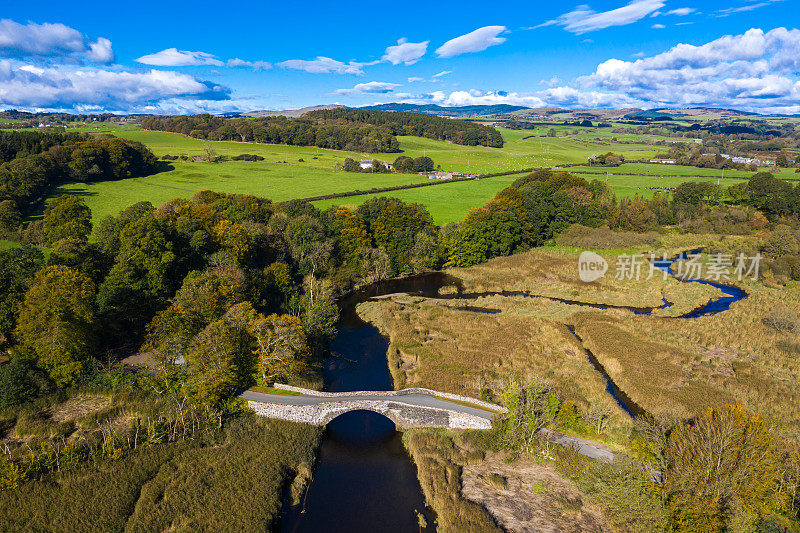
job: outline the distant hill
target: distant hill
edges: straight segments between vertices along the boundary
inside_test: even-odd
[[[677,110],[648,109],[626,114],[622,118],[626,119],[641,120],[670,120],[690,116]]]
[[[328,105],[317,105],[298,109],[286,110],[261,110],[242,113],[240,116],[249,117],[282,116],[287,116],[285,117],[295,118],[312,111],[334,109],[345,107],[337,104],[332,104]]]
[[[476,105],[452,107],[448,107],[431,104],[423,104],[425,105],[402,103],[389,103],[362,107],[361,109],[377,110],[384,111],[397,111],[422,113],[443,116],[481,116],[503,114],[511,113],[517,111],[529,109],[523,106],[517,106],[505,104],[489,105]]]

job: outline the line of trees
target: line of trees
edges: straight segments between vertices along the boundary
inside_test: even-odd
[[[275,117],[243,118],[223,118],[206,114],[156,118],[148,117],[142,121],[142,128],[149,130],[179,133],[193,138],[217,141],[233,141],[310,146],[340,150],[377,153],[399,151],[399,145],[396,138],[388,128],[381,126],[364,123],[351,123],[319,120],[312,117],[290,118],[279,116]]]
[[[430,157],[424,156],[420,156],[416,158],[400,155],[391,166],[397,171],[403,173],[415,173],[432,171],[434,168],[434,162]],[[391,170],[381,161],[377,160],[371,160],[371,166],[367,168],[362,168],[358,162],[351,158],[346,158],[343,163],[343,170],[347,172],[386,173]]]
[[[473,146],[479,145],[493,147],[502,147],[504,141],[499,131],[492,127],[467,121],[450,119],[422,113],[380,111],[376,110],[341,108],[313,111],[303,116],[309,118],[336,122],[370,124],[388,128],[392,135],[405,135],[422,137],[464,145]]]

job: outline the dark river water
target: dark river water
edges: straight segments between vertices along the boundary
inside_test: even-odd
[[[292,508],[285,503],[279,529],[285,532],[407,532],[434,531],[432,512],[426,509],[415,466],[405,450],[393,422],[379,414],[367,411],[356,411],[339,416],[328,424],[321,444],[313,479],[301,504]],[[450,279],[439,272],[375,284],[348,297],[340,303],[341,316],[337,334],[331,346],[332,356],[324,362],[324,390],[332,392],[367,390],[392,390],[393,386],[386,358],[388,343],[376,328],[362,321],[355,312],[355,306],[370,297],[397,292],[410,292],[432,295]],[[424,515],[428,529],[420,529],[417,512]]]
[[[435,531],[432,511],[427,509],[416,474],[416,468],[402,445],[400,434],[388,418],[370,411],[357,411],[342,415],[328,424],[321,444],[313,478],[300,505],[291,507],[285,502],[279,528],[284,532],[402,532]],[[355,312],[356,305],[372,297],[401,292],[441,298],[471,298],[493,294],[539,297],[515,292],[468,294],[462,292],[459,280],[437,272],[407,278],[390,280],[372,285],[345,298],[340,304],[341,315],[337,335],[331,345],[331,355],[324,363],[324,390],[334,392],[365,390],[391,390],[393,386],[386,358],[388,343],[376,328],[362,321]],[[735,302],[747,296],[741,289],[707,281],[686,280],[712,285],[722,290],[725,295],[677,318],[694,318],[726,311]],[[606,379],[608,392],[628,414],[634,417],[644,412],[617,387],[591,352],[587,352],[590,362]],[[451,284],[458,288],[458,294],[438,295],[438,289]],[[493,314],[499,310],[465,306],[461,310]],[[671,264],[683,255],[655,265],[672,273]],[[609,307],[565,300],[558,300],[569,304],[601,308]],[[420,529],[417,513],[424,515],[428,529]],[[626,308],[638,314],[650,314],[653,309]],[[670,303],[664,300],[663,307],[670,307]]]

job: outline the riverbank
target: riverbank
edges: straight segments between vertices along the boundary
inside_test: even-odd
[[[66,472],[46,475],[15,490],[0,490],[0,529],[7,531],[45,531],[71,533],[77,531],[163,531],[175,528],[186,530],[269,530],[278,522],[284,488],[290,486],[298,474],[310,470],[322,430],[307,425],[262,419],[250,414],[233,419],[219,431],[201,437],[162,444],[141,445],[138,449],[115,458],[108,458],[76,467]],[[66,466],[68,449],[63,449],[61,461]]]

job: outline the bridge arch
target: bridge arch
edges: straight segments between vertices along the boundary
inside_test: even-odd
[[[257,415],[320,426],[325,426],[334,419],[346,413],[360,410],[373,412],[384,416],[393,422],[398,429],[405,429],[419,427],[440,427],[458,429],[488,429],[492,426],[490,419],[453,410],[413,405],[390,398],[378,400],[369,400],[323,401],[302,405],[289,405],[281,403],[271,403],[249,400],[248,405]]]

